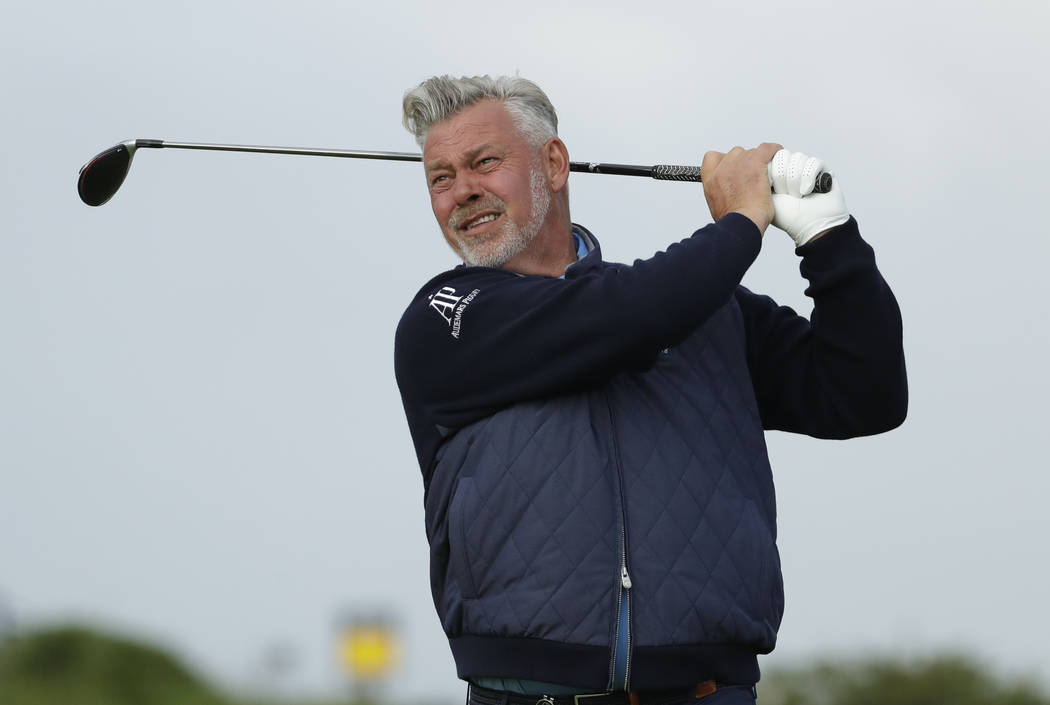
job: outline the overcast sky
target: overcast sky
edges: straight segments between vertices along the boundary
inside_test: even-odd
[[[300,654],[286,689],[324,693],[342,685],[330,651],[336,616],[345,609],[396,613],[406,641],[396,696],[459,700],[463,693],[430,599],[421,483],[392,372],[392,337],[401,310],[427,278],[456,263],[434,224],[419,165],[301,157],[149,150],[138,153],[126,184],[108,205],[90,209],[75,197],[76,170],[96,152],[128,138],[415,151],[399,120],[402,92],[433,74],[519,73],[543,85],[559,111],[562,136],[577,161],[698,164],[704,151],[773,140],[827,160],[902,306],[911,390],[911,414],[902,429],[846,443],[770,434],[787,598],[779,645],[764,667],[796,663],[815,656],[966,648],[1007,673],[1038,674],[1050,685],[1047,414],[1050,348],[1046,169],[1050,8],[1046,2],[657,2],[405,3],[47,0],[7,3],[0,32],[0,336],[0,599],[23,625],[77,617],[172,644],[203,671],[236,688],[250,682],[267,644],[288,644]],[[644,258],[710,221],[699,187],[620,177],[573,175],[572,217],[596,233],[609,260]],[[808,313],[789,237],[772,228],[744,284]]]

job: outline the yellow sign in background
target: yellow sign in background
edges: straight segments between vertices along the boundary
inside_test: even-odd
[[[347,625],[340,641],[339,652],[342,663],[357,680],[380,680],[390,673],[397,660],[398,650],[395,634],[389,625],[377,622],[353,623]]]

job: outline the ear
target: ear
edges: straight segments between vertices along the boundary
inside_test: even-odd
[[[565,145],[559,138],[553,137],[542,148],[542,157],[551,185],[552,191],[556,193],[562,191],[566,186],[569,174],[569,155]]]

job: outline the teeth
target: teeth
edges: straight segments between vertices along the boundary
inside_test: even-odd
[[[467,227],[470,228],[489,222],[494,221],[499,216],[495,214],[490,214],[485,216],[484,216],[475,221],[471,222]]]

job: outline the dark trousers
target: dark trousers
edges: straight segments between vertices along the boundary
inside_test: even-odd
[[[757,701],[757,694],[754,686],[742,685],[720,685],[713,693],[697,698],[684,693],[682,699],[668,699],[666,695],[658,700],[663,705],[755,705]],[[554,705],[555,699],[549,699],[545,696],[526,695],[489,690],[472,685],[468,690],[467,705],[521,705],[527,701],[527,705],[545,705],[549,702]],[[556,696],[556,702],[570,702],[573,696]],[[638,705],[646,705],[643,696],[637,699]],[[581,705],[587,705],[587,700],[580,698]],[[632,693],[631,702],[637,702],[635,697]],[[621,699],[627,694],[620,693]]]

